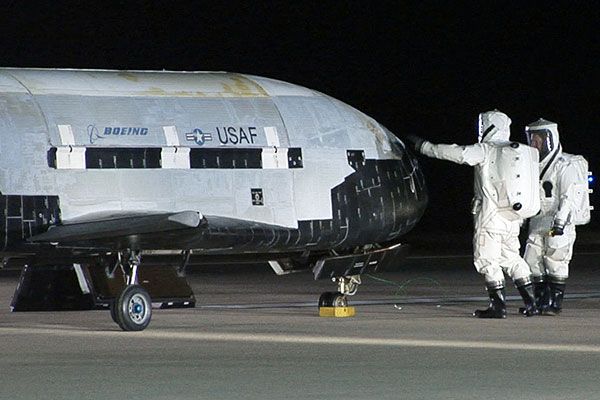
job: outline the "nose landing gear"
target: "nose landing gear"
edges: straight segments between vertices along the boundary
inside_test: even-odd
[[[348,300],[347,296],[352,296],[357,292],[358,286],[361,282],[360,275],[354,275],[352,276],[332,278],[332,281],[337,283],[338,287],[338,292],[324,292],[319,299],[319,308],[321,316],[333,316],[340,317],[353,316],[355,312],[353,307],[348,307]]]

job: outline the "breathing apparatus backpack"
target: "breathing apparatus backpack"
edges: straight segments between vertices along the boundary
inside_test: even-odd
[[[491,184],[495,191],[492,195],[492,200],[495,204],[500,215],[509,220],[517,220],[529,218],[537,214],[540,209],[540,201],[539,192],[540,188],[539,177],[539,160],[538,151],[532,147],[515,142],[504,145],[495,145],[491,147],[491,160],[488,166],[488,170]]]
[[[572,198],[575,205],[571,215],[571,222],[576,225],[583,225],[589,223],[591,218],[591,211],[593,208],[590,204],[590,198],[589,194],[593,192],[589,187],[588,177],[592,174],[588,170],[588,162],[582,155],[574,155],[562,153],[562,157],[577,171],[577,178],[576,183],[572,184],[569,189],[569,196]]]

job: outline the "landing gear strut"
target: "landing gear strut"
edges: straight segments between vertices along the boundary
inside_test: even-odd
[[[361,282],[360,275],[354,275],[352,276],[331,278],[333,282],[337,283],[338,287],[338,292],[324,292],[319,299],[319,307],[348,307],[348,301],[347,296],[352,296],[356,293]]]
[[[126,287],[111,305],[110,311],[112,319],[125,331],[140,331],[146,328],[150,323],[152,312],[152,306],[151,299],[147,291],[143,287],[138,284],[138,268],[141,262],[141,256],[139,251],[128,251],[125,258],[123,253],[119,252],[117,262],[112,272],[119,266],[122,270],[125,281]],[[126,259],[125,263],[122,259]]]

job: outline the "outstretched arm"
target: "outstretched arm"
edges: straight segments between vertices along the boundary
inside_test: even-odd
[[[472,166],[483,163],[485,156],[485,149],[483,145],[477,144],[462,146],[454,144],[434,144],[425,140],[421,145],[420,152],[423,154],[430,157],[449,161],[460,164],[466,164]]]

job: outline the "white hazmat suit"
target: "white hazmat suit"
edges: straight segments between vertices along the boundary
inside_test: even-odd
[[[498,111],[489,111],[479,115],[479,139],[477,144],[463,146],[452,144],[434,144],[416,137],[408,137],[407,139],[414,142],[416,150],[427,156],[475,167],[473,209],[475,230],[473,240],[474,252],[474,263],[477,271],[484,276],[488,293],[490,297],[490,305],[488,310],[477,310],[473,315],[485,318],[502,318],[506,316],[504,293],[505,282],[504,273],[511,277],[521,294],[526,305],[525,316],[534,315],[538,313],[533,302],[533,291],[531,286],[530,269],[519,253],[520,244],[518,238],[522,219],[510,219],[500,213],[497,203],[498,188],[493,185],[491,174],[494,174],[498,147],[505,147],[509,145],[511,119],[505,114]],[[532,192],[529,196],[537,196]]]
[[[540,181],[541,212],[529,220],[529,233],[524,257],[531,269],[534,285],[536,301],[544,314],[556,314],[561,311],[565,282],[569,275],[569,263],[572,257],[573,247],[576,237],[574,218],[578,205],[576,201],[576,186],[580,180],[580,173],[574,163],[574,156],[562,152],[556,123],[541,119],[526,126],[527,139],[530,145],[537,148],[540,153]]]

